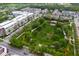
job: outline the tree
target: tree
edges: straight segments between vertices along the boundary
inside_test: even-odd
[[[11,42],[10,45],[17,48],[22,48],[23,46],[22,39],[21,38],[17,39],[15,38],[17,37],[13,37],[10,41]]]
[[[37,28],[40,24],[38,21],[36,21],[32,23],[32,29],[33,29]]]
[[[61,43],[59,41],[55,41],[54,43],[53,41],[53,45],[56,47],[53,47],[57,50],[61,48]]]

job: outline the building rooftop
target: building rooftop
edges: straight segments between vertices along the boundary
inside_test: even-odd
[[[11,22],[12,21],[8,20],[7,21],[0,23],[0,26],[3,26]]]
[[[62,15],[62,13],[57,9],[55,9],[52,14]]]
[[[2,46],[0,46],[0,56],[5,56],[7,54],[7,50],[6,47]]]

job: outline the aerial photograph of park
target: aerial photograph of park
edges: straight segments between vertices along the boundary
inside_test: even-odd
[[[0,56],[79,56],[79,3],[0,3]]]

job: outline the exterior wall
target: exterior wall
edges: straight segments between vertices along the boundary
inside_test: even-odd
[[[0,31],[0,36],[4,36],[5,35],[5,31],[4,28],[1,28]]]
[[[14,28],[15,30],[19,28],[18,23],[16,21]]]
[[[52,18],[57,19],[59,19],[59,15],[55,14],[54,15],[53,13]]]
[[[6,36],[7,35],[11,34],[15,29],[16,31],[15,25],[16,23],[15,22],[11,23],[13,24],[9,23],[10,25],[6,27],[7,26],[3,26],[3,27],[5,31]]]
[[[9,26],[11,27],[5,28],[5,32],[7,36],[8,35],[11,34],[14,30],[13,26]]]

